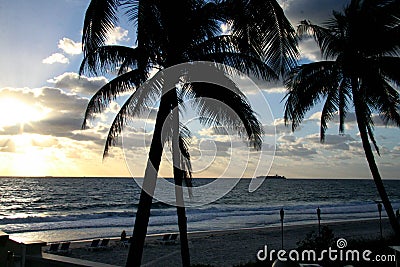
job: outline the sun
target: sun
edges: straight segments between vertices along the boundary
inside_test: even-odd
[[[7,98],[0,98],[0,127],[12,126],[17,125],[21,125],[31,122],[38,121],[42,119],[46,116],[47,112],[40,107],[28,104],[15,98],[11,98],[5,97]]]
[[[7,97],[2,97],[0,100],[0,131],[4,130],[4,128],[17,126],[19,130],[13,134],[7,136],[8,139],[7,144],[8,153],[0,153],[3,161],[7,159],[6,167],[5,171],[12,172],[13,175],[32,176],[36,176],[45,175],[49,169],[49,157],[44,149],[41,149],[37,146],[33,145],[33,141],[41,136],[29,133],[24,133],[24,125],[44,119],[49,111],[43,107],[37,104],[30,104],[17,98]]]

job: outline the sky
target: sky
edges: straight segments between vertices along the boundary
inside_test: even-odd
[[[88,101],[98,88],[107,83],[112,77],[79,77],[78,72],[82,56],[80,40],[85,10],[89,4],[89,0],[0,0],[0,48],[2,52],[0,66],[0,176],[119,176],[142,175],[146,164],[148,145],[151,140],[151,128],[154,124],[154,112],[150,112],[147,117],[137,119],[124,135],[124,145],[113,148],[109,156],[103,160],[103,147],[111,121],[122,103],[118,101],[112,102],[109,107],[91,121],[89,129],[81,130],[84,114]],[[329,130],[324,145],[319,142],[319,118],[321,106],[317,106],[307,114],[301,127],[294,133],[283,122],[284,98],[285,90],[280,83],[272,85],[261,81],[254,81],[258,89],[248,80],[242,79],[244,90],[267,129],[263,151],[268,154],[265,159],[248,150],[240,138],[233,134],[216,132],[214,128],[199,125],[194,114],[189,111],[185,121],[192,131],[192,158],[194,162],[194,177],[216,177],[249,175],[244,168],[258,166],[257,174],[276,173],[292,178],[369,178],[370,174],[363,152],[353,112],[348,114],[345,135],[339,135],[337,120],[329,124]],[[329,17],[333,9],[340,10],[348,2],[343,0],[279,0],[292,24],[297,25],[300,20],[309,19],[317,24]],[[384,178],[398,178],[400,150],[397,128],[385,127],[378,118],[375,124],[375,132],[382,156],[376,158]],[[120,26],[115,26],[108,39],[108,44],[134,45],[134,28],[124,23]],[[320,59],[320,53],[311,39],[300,43],[303,61],[316,61]],[[171,176],[170,158],[167,147],[161,169],[161,176]],[[271,129],[272,124],[276,126],[276,135],[269,134]],[[276,146],[275,158],[272,150]]]

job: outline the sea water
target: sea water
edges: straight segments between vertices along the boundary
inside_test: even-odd
[[[122,230],[132,232],[140,191],[139,187],[132,178],[0,178],[0,229],[15,238],[24,239],[39,239],[45,241],[79,240],[99,237],[108,237],[119,236]],[[280,225],[279,211],[282,207],[285,211],[284,224],[302,224],[313,223],[317,221],[316,209],[320,206],[322,222],[349,220],[374,219],[379,217],[376,202],[379,198],[373,181],[366,179],[302,179],[266,180],[256,192],[248,192],[249,179],[241,179],[234,189],[218,200],[203,206],[187,208],[188,230],[192,232],[270,226]],[[148,234],[164,233],[178,230],[177,225],[176,208],[155,200],[152,207]],[[400,208],[400,180],[384,180],[385,185],[394,209]],[[214,179],[194,179],[194,186],[210,183]]]

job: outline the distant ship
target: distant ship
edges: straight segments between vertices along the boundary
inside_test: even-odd
[[[256,178],[260,179],[262,178],[269,179],[273,179],[282,180],[287,178],[285,176],[281,176],[277,174],[273,176],[270,175],[266,176],[257,176]]]

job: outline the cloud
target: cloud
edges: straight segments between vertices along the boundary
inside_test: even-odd
[[[327,145],[337,145],[354,141],[356,140],[348,134],[342,135],[326,134],[324,143],[322,144]],[[304,142],[302,141],[315,143],[317,144],[320,144],[320,135],[318,134],[313,134],[299,139],[299,142]]]
[[[92,95],[95,92],[109,81],[104,77],[97,77],[89,78],[85,76],[79,76],[77,73],[67,72],[54,78],[47,81],[50,83],[52,83],[58,88],[67,89],[74,93],[80,93]]]
[[[301,57],[313,62],[320,61],[322,58],[320,49],[317,44],[313,38],[304,38],[299,44],[299,48],[301,55]]]
[[[69,63],[69,59],[64,56],[63,54],[59,53],[53,53],[52,55],[42,60],[42,63],[47,64],[52,64],[56,63],[67,64]]]
[[[312,158],[316,155],[318,154],[316,148],[312,148],[308,147],[304,144],[299,143],[295,143],[293,144],[278,144],[276,147],[276,156],[281,157],[287,157],[291,158],[293,157],[305,159],[308,158],[308,159]]]
[[[109,45],[117,44],[121,42],[125,42],[129,41],[128,32],[128,30],[126,30],[120,27],[114,27],[112,31],[109,34],[107,38],[106,44]]]
[[[294,143],[297,141],[297,137],[293,135],[282,135],[284,136],[280,136],[277,141],[279,142],[283,142]]]
[[[352,124],[356,123],[356,117],[354,112],[349,112],[346,114],[345,123],[346,124]],[[311,114],[308,119],[304,120],[307,121],[316,121],[320,122],[322,112],[318,112]],[[339,112],[335,112],[335,113],[331,121],[329,122],[338,123],[339,123]]]
[[[263,125],[263,127],[265,135],[277,135],[288,134],[292,133],[292,128],[290,122],[288,122],[288,125],[285,125],[285,122],[283,118],[278,118],[274,120],[274,124],[272,125]],[[297,127],[295,131],[297,132],[301,130],[302,128],[301,124],[300,126]]]
[[[68,38],[64,37],[63,39],[59,40],[59,42],[58,47],[66,53],[70,55],[77,55],[82,53],[82,43],[77,43],[72,40]]]
[[[292,24],[296,26],[300,21],[305,19],[310,20],[314,23],[320,23],[324,22],[331,17],[333,10],[340,11],[343,9],[348,2],[347,0],[279,0],[280,3],[285,12],[286,16],[291,20]]]
[[[32,121],[24,125],[24,132],[31,133],[55,136],[73,136],[73,131],[81,128],[84,113],[88,100],[77,95],[73,94],[69,94],[58,88],[45,87],[41,88],[29,89],[9,88],[0,90],[0,97],[5,97],[17,99],[22,102],[27,106],[46,111],[46,115],[38,121]],[[13,125],[9,127],[3,127],[2,135],[13,134],[19,133],[19,125]]]
[[[263,84],[261,89],[268,94],[279,94],[286,93],[287,91],[287,90],[281,83],[271,82],[267,82],[264,86]]]
[[[228,23],[222,23],[220,27],[223,35],[230,35],[232,32],[232,24]]]

